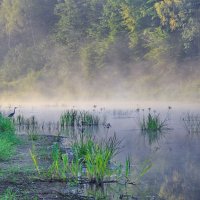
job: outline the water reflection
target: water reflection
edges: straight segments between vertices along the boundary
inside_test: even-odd
[[[129,153],[133,162],[133,173],[141,168],[140,164],[146,160],[150,160],[153,164],[151,169],[141,179],[140,185],[120,184],[115,183],[111,184],[104,184],[104,186],[100,188],[100,187],[85,185],[83,191],[84,195],[92,199],[144,199],[173,200],[177,199],[179,200],[186,199],[198,200],[200,196],[200,153],[199,149],[200,141],[199,135],[200,131],[200,123],[199,114],[181,115],[182,111],[173,107],[173,112],[168,113],[167,119],[170,119],[170,126],[172,130],[157,131],[153,132],[145,131],[141,132],[138,128],[137,119],[136,121],[137,115],[135,109],[122,111],[116,111],[104,110],[102,115],[106,115],[107,121],[111,124],[111,128],[107,129],[102,126],[92,127],[69,127],[62,129],[58,126],[59,114],[52,114],[53,119],[50,119],[48,110],[43,110],[42,113],[33,111],[37,118],[31,120],[29,115],[30,123],[25,122],[18,131],[22,131],[26,132],[28,128],[37,128],[41,134],[58,134],[67,138],[70,135],[76,135],[76,132],[88,132],[100,137],[116,132],[118,138],[123,138],[123,144],[124,148],[120,155],[115,159],[123,162]],[[44,115],[49,117],[47,121],[39,120],[43,117],[37,117],[40,115]],[[188,108],[183,108],[187,110]]]
[[[128,184],[124,184],[114,183],[112,184],[105,184],[101,187],[91,186],[92,185],[87,185],[84,190],[85,190],[85,195],[90,198],[92,199],[99,200],[104,200],[102,199],[109,200],[115,200],[119,199],[124,200],[153,200],[157,199],[158,200],[160,199],[158,195],[156,196],[152,194],[152,196],[149,191],[143,188],[143,189],[139,186]]]
[[[160,140],[165,137],[166,133],[167,134],[169,133],[166,131],[141,131],[141,135],[148,141],[149,145],[151,145],[155,143],[159,144],[159,140]]]
[[[187,130],[188,134],[198,134],[196,135],[200,134],[200,115],[198,114],[188,112],[188,113],[184,115],[182,119],[185,129]]]

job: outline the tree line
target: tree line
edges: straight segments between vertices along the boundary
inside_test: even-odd
[[[134,95],[140,97],[165,97],[166,92],[168,97],[175,98],[177,93],[181,93],[180,97],[191,97],[197,100],[200,95],[199,66],[198,62],[200,54],[200,2],[193,0],[50,0],[0,0],[0,79],[1,83],[0,88],[1,93],[9,95],[13,93],[25,96],[33,91],[39,94],[43,93],[53,96],[63,92],[70,98],[77,98],[81,95],[87,97],[96,95],[96,90],[101,90],[101,94],[97,95],[106,97],[118,93],[127,97]],[[131,94],[127,94],[127,89]]]

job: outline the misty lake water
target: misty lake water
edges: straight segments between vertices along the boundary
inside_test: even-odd
[[[123,109],[113,108],[106,107],[102,109],[98,105],[95,109],[93,106],[88,107],[92,112],[97,113],[102,117],[106,117],[106,121],[112,125],[108,128],[101,126],[95,129],[87,129],[91,131],[99,137],[107,137],[116,133],[117,137],[122,140],[122,148],[120,153],[114,158],[123,163],[128,155],[130,155],[133,168],[137,171],[143,163],[147,161],[152,163],[152,166],[149,170],[141,179],[138,185],[128,185],[125,187],[119,184],[109,184],[105,185],[104,189],[87,188],[87,186],[80,189],[86,194],[101,195],[105,196],[109,199],[164,199],[196,200],[200,199],[200,132],[196,133],[189,133],[184,126],[183,119],[188,112],[199,114],[200,112],[200,107],[191,105],[183,106],[173,106],[169,113],[168,110],[168,106],[155,106],[150,109],[155,111],[160,114],[161,119],[167,119],[167,130],[164,130],[155,140],[151,140],[148,136],[141,133],[138,123],[138,113],[136,110],[137,106],[134,106]],[[40,123],[56,123],[59,119],[61,113],[67,109],[70,109],[74,107],[60,107],[45,106],[43,107],[24,107],[18,108],[16,115],[21,114],[27,117],[34,115]],[[47,128],[40,132],[43,134],[47,134],[56,135],[59,131]],[[141,115],[148,112],[148,106],[146,106],[144,111],[141,110],[143,107],[139,105]],[[73,108],[78,110],[78,107]],[[24,133],[22,130],[20,133]]]

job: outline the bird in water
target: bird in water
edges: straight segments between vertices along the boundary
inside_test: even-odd
[[[8,116],[9,118],[10,116],[10,118],[14,116],[15,112],[15,111],[17,107],[14,107],[14,112],[10,113]]]
[[[110,123],[106,123],[105,125],[104,123],[104,128],[109,128],[107,129],[111,128],[111,124]]]

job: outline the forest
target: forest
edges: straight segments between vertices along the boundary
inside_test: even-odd
[[[38,99],[51,99],[56,101],[71,100],[109,99],[114,100],[178,100],[199,101],[200,95],[200,2],[196,0],[0,0],[0,92],[2,101],[12,99],[27,101]]]

